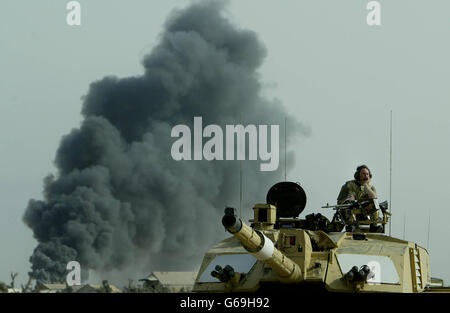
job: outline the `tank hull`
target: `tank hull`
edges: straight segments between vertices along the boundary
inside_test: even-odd
[[[428,251],[414,243],[379,234],[327,233],[320,231],[312,231],[299,229],[266,230],[261,230],[265,237],[270,239],[282,256],[296,264],[301,272],[301,280],[293,281],[283,281],[283,277],[274,269],[272,264],[266,260],[259,260],[252,255],[238,238],[234,237],[229,238],[219,243],[209,250],[205,256],[194,286],[193,292],[263,292],[269,290],[308,290],[312,292],[363,293],[412,293],[429,291],[431,278],[430,273]],[[239,282],[234,284],[220,282],[211,277],[208,272],[216,265],[232,265],[242,276]],[[368,264],[375,276],[363,282],[353,283],[349,282],[346,275],[353,266],[361,267]]]

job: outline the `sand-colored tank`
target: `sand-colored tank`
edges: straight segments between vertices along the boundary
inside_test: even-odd
[[[427,250],[414,243],[387,236],[382,232],[384,228],[364,227],[370,223],[352,223],[352,232],[335,232],[338,218],[334,218],[332,224],[322,214],[311,214],[302,219],[297,218],[306,205],[306,195],[300,185],[290,182],[282,182],[273,186],[267,195],[267,203],[254,205],[254,218],[249,226],[239,219],[234,208],[226,208],[222,223],[227,231],[234,235],[212,247],[205,255],[194,286],[193,292],[240,292],[305,290],[309,291],[350,292],[414,293],[434,290],[430,273],[429,256]],[[376,221],[383,227],[389,216],[385,205],[381,213],[383,217]],[[349,210],[349,206],[333,206],[336,210],[336,214],[342,214],[342,210]],[[342,230],[349,230],[348,225],[343,225]],[[345,223],[345,218],[339,222]]]

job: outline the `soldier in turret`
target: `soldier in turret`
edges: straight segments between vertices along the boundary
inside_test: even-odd
[[[365,165],[358,166],[354,175],[354,180],[348,181],[343,185],[337,199],[338,204],[344,204],[355,200],[359,202],[366,200],[377,199],[376,188],[370,183],[371,181],[372,175],[369,168]],[[364,209],[360,210],[360,213],[355,214],[354,211],[348,211],[345,215],[346,223],[353,225],[359,221],[371,221],[370,229],[371,232],[382,232],[382,227],[378,225],[380,213],[376,204],[376,207],[374,202],[368,202]]]
[[[358,200],[356,201],[373,199],[377,198],[376,189],[370,182],[372,177],[370,170],[365,164],[358,166],[354,175],[355,180],[348,181],[343,185],[337,199],[338,204],[342,204],[347,200]]]

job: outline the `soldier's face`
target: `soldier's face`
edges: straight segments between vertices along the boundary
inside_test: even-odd
[[[368,169],[364,168],[360,171],[360,182],[364,184],[368,182],[370,182],[370,173]]]

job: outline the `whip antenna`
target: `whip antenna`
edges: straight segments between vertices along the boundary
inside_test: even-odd
[[[430,229],[431,213],[431,209],[429,209],[429,213],[428,228],[427,243],[427,251],[429,251],[429,243],[430,233]]]
[[[287,126],[287,119],[285,116],[285,130],[284,139],[285,143],[284,148],[285,152],[284,150],[285,162],[284,161],[285,170],[284,176],[286,182],[287,180],[287,155],[286,151],[287,145],[287,130],[286,132]]]
[[[240,160],[240,206],[239,204],[240,212],[240,218],[242,218],[242,160]]]
[[[389,226],[389,236],[391,236],[391,232],[392,216],[392,109],[390,112],[390,174],[389,193],[389,202],[391,217],[390,215]]]

